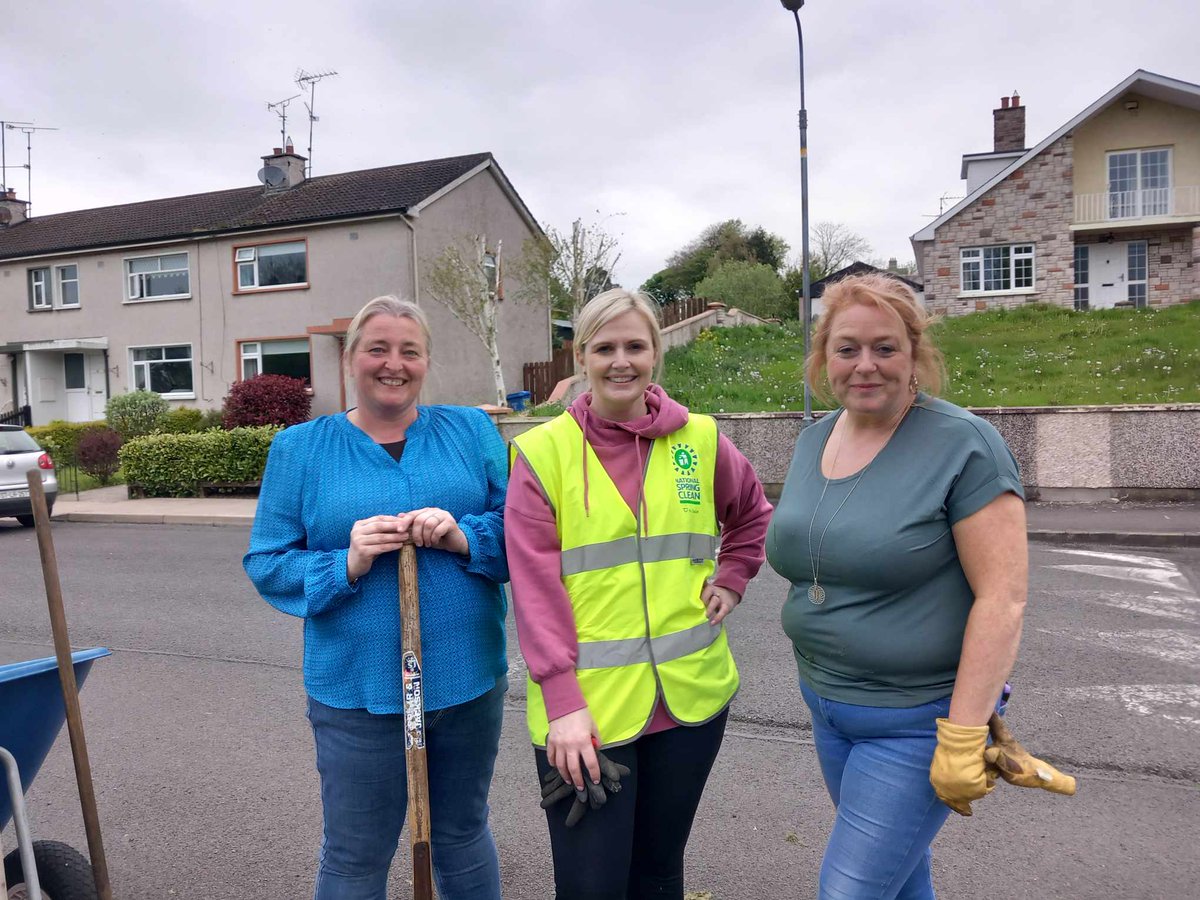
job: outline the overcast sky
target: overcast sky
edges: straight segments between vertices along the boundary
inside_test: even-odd
[[[785,236],[797,257],[800,245],[799,88],[795,23],[777,0],[368,0],[265,2],[255,0],[6,0],[0,66],[0,119],[58,128],[33,135],[32,201],[34,215],[251,185],[264,155],[279,142],[279,120],[265,105],[296,93],[296,69],[339,72],[317,86],[314,175],[490,150],[540,222],[566,229],[574,218],[605,220],[624,250],[616,279],[633,287],[663,266],[666,257],[712,222],[735,217]],[[992,108],[1015,89],[1027,107],[1028,144],[1034,144],[1138,68],[1200,83],[1200,2],[1183,0],[1135,3],[1101,0],[809,0],[803,10],[810,159],[810,218],[842,222],[869,239],[877,257],[912,258],[908,237],[938,212],[940,196],[962,196],[961,154],[992,150]],[[299,151],[309,143],[304,106],[298,99],[290,105],[288,128]],[[25,135],[6,130],[8,165],[25,163]],[[7,182],[26,198],[26,171],[10,168]]]

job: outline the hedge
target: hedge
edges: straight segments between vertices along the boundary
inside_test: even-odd
[[[261,480],[271,442],[281,428],[277,426],[258,426],[184,434],[154,434],[131,440],[121,448],[119,456],[126,482],[140,487],[147,496],[195,496],[201,483],[253,483]]]
[[[75,461],[80,438],[87,432],[106,430],[108,426],[105,420],[77,423],[55,420],[46,425],[29,427],[25,429],[37,442],[42,449],[50,453],[57,465],[70,465]]]

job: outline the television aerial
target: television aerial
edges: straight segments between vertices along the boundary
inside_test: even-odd
[[[296,71],[294,80],[297,86],[309,92],[309,98],[305,103],[309,121],[309,138],[307,150],[307,167],[306,176],[311,178],[312,170],[313,124],[319,120],[315,113],[315,84],[324,78],[337,76],[337,72],[333,70],[314,73],[310,73],[301,68]]]

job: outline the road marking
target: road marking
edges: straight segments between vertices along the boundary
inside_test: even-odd
[[[1155,629],[1121,632],[1101,632],[1090,634],[1083,634],[1056,629],[1036,629],[1041,633],[1058,637],[1065,637],[1077,642],[1094,644],[1118,652],[1135,653],[1172,663],[1200,667],[1200,638],[1171,629]]]
[[[1157,716],[1174,725],[1187,730],[1200,730],[1200,686],[1193,684],[1151,684],[1147,685],[1102,685],[1070,689],[1063,692],[1066,698],[1076,702],[1084,702],[1094,699],[1118,701],[1129,711],[1142,716]]]

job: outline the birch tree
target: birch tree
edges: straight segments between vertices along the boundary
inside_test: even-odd
[[[621,257],[617,238],[605,230],[601,224],[585,224],[582,219],[575,219],[568,234],[551,227],[546,228],[544,237],[533,238],[528,241],[518,262],[519,278],[527,290],[539,292],[543,297],[548,289],[553,304],[573,321],[587,301],[612,285],[612,273]]]
[[[425,284],[428,294],[444,306],[479,340],[489,355],[495,387],[495,403],[502,406],[506,404],[506,392],[498,341],[498,309],[502,299],[501,242],[496,242],[495,252],[489,252],[485,235],[474,235],[468,240],[448,246],[442,254],[431,262]]]

